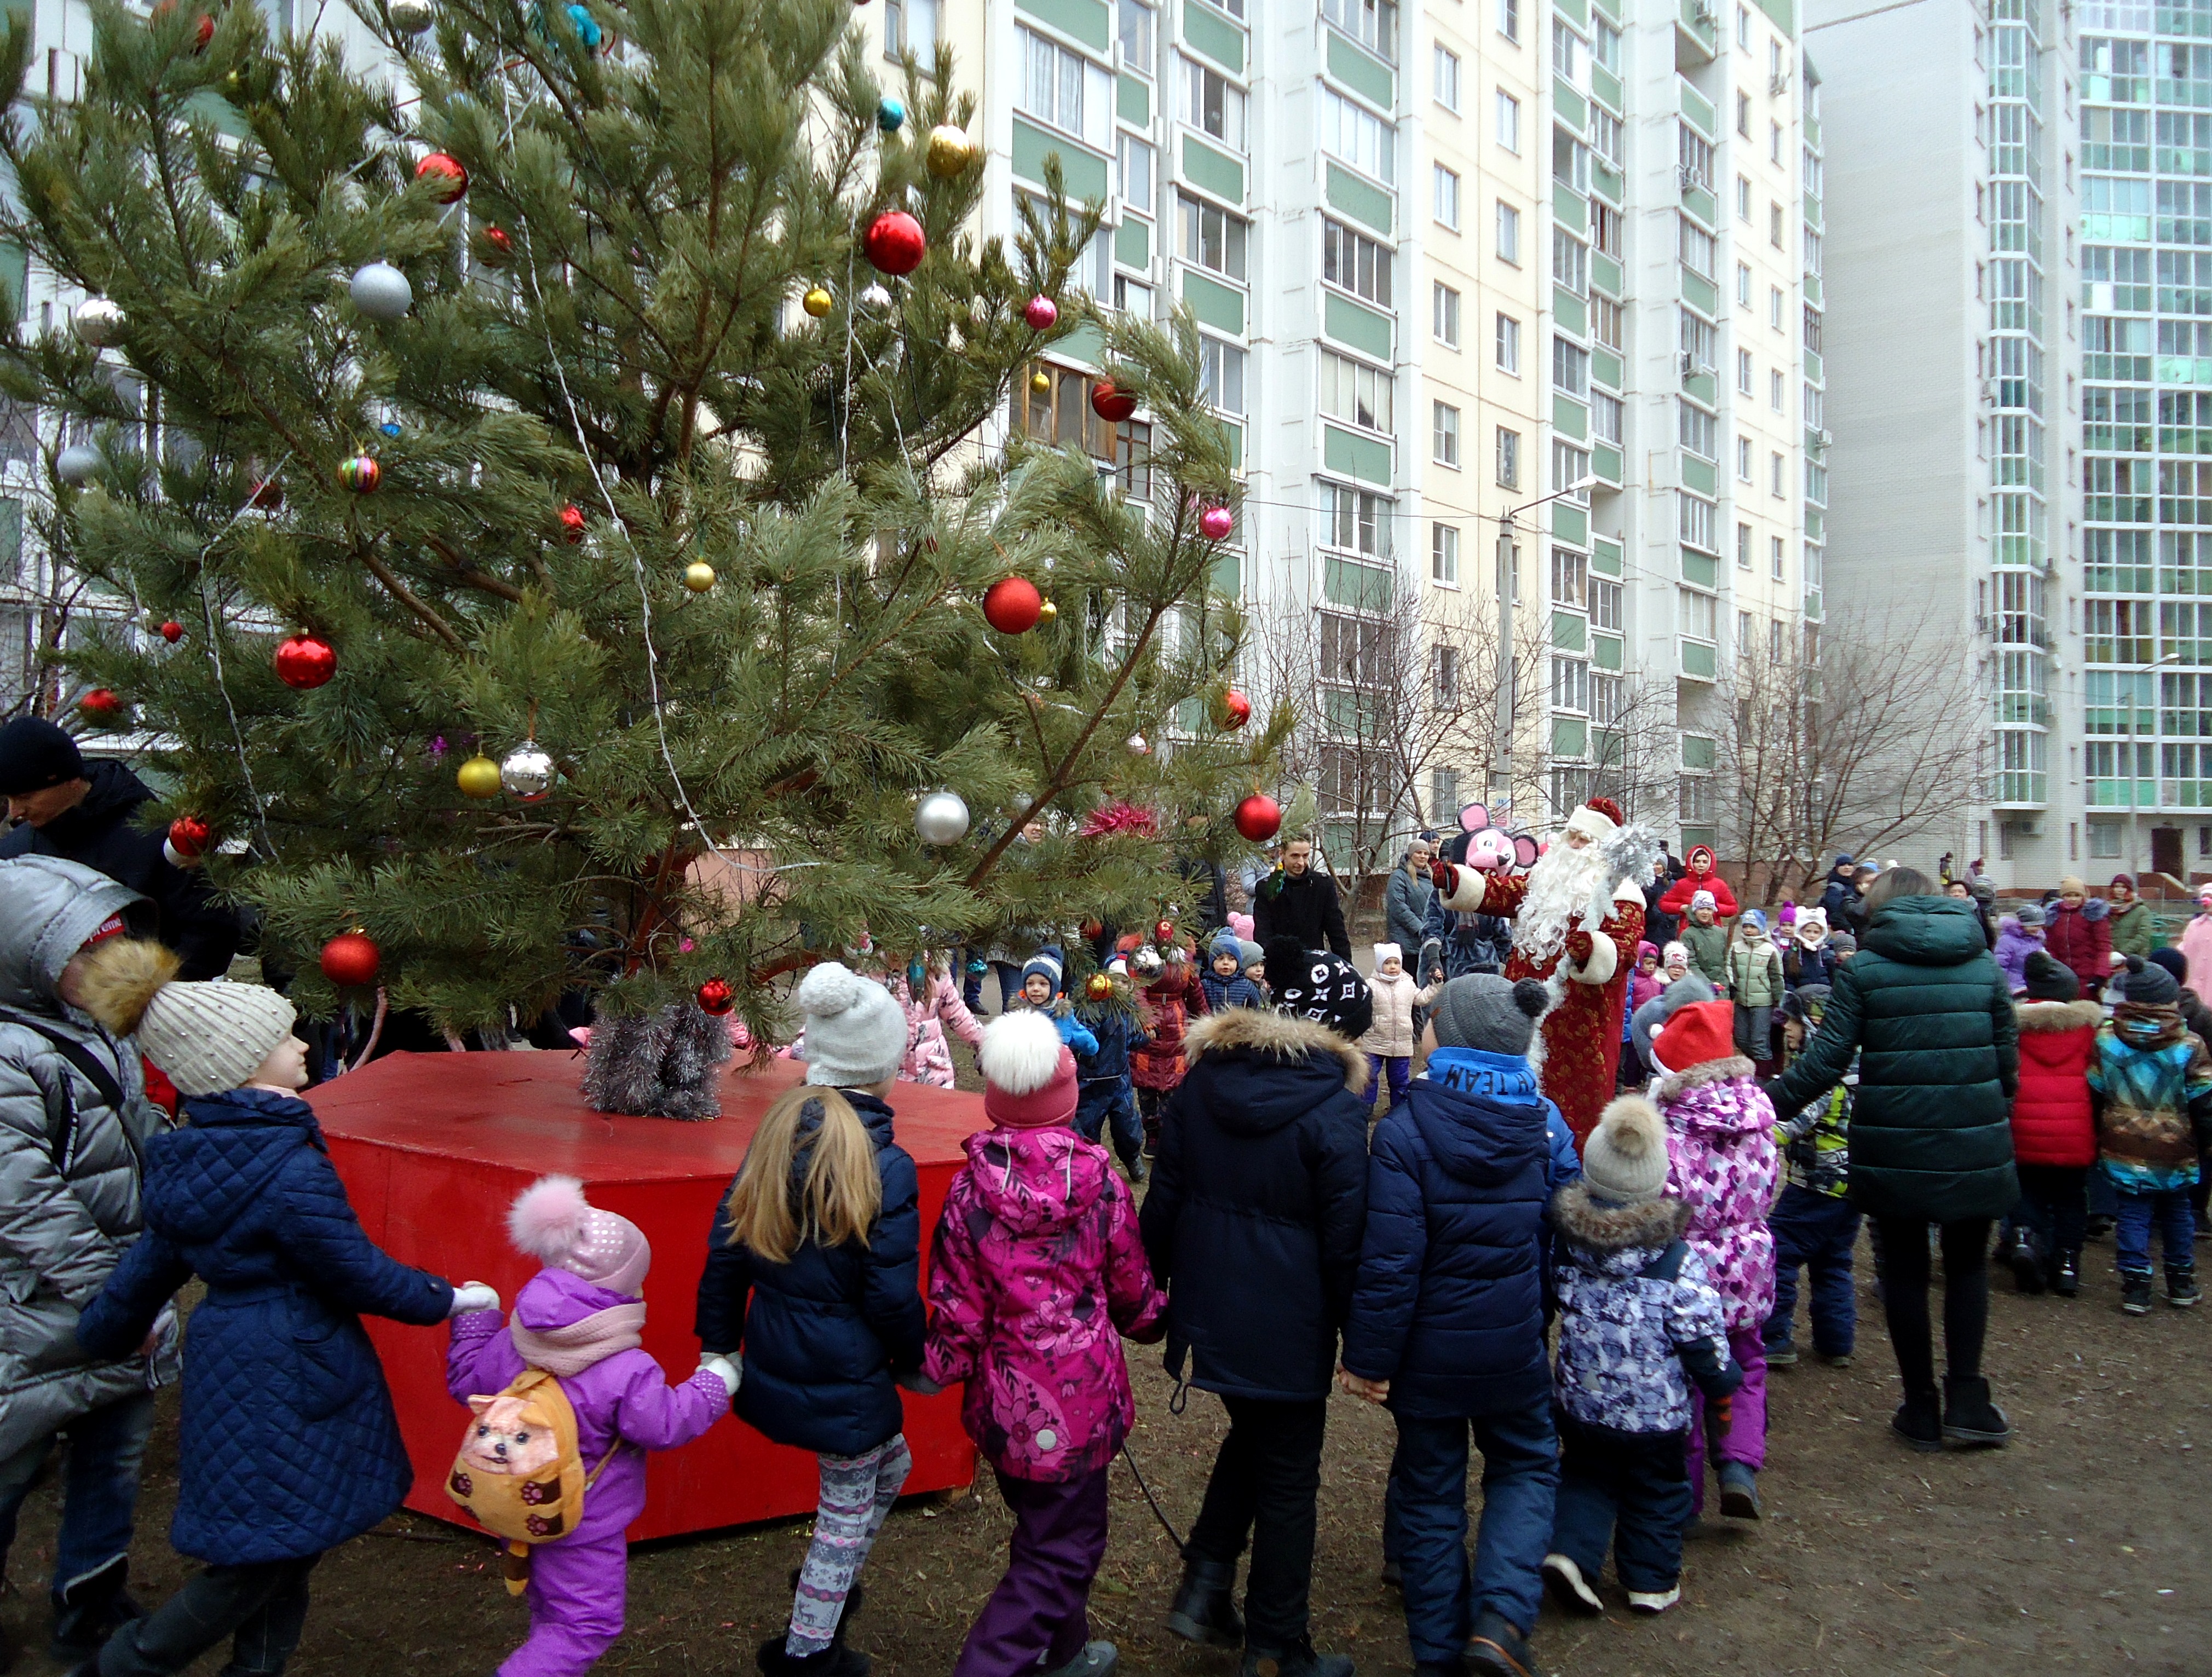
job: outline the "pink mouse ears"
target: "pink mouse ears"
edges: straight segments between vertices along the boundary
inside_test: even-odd
[[[1486,803],[1475,802],[1462,806],[1458,814],[1458,823],[1462,831],[1471,834],[1493,825]]]

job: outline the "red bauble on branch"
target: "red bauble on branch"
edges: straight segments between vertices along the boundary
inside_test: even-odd
[[[580,544],[586,532],[586,518],[581,509],[572,503],[562,506],[558,518],[566,539],[571,545]]]
[[[1205,508],[1200,514],[1199,522],[1201,533],[1209,540],[1218,542],[1226,539],[1233,532],[1235,521],[1233,513],[1225,506],[1213,505]]]
[[[1048,330],[1056,324],[1059,313],[1056,303],[1049,297],[1041,294],[1032,297],[1024,307],[1024,321],[1032,330],[1041,332]]]
[[[1174,922],[1168,919],[1162,919],[1157,922],[1154,929],[1154,941],[1164,945],[1168,945],[1174,939],[1176,929]]]
[[[984,596],[983,612],[991,628],[1005,635],[1024,634],[1036,626],[1041,617],[1042,602],[1039,590],[1025,578],[1012,575],[994,584]]]
[[[180,641],[185,632],[181,623],[173,619],[162,623],[159,627],[158,632],[165,641],[173,644]]]
[[[305,633],[289,637],[278,646],[274,656],[274,666],[278,677],[289,687],[302,690],[318,688],[331,680],[335,671],[335,651],[326,641]]]
[[[319,958],[320,970],[331,983],[343,987],[368,986],[377,979],[380,963],[380,951],[374,940],[360,932],[350,932],[335,936],[324,945]]]
[[[112,689],[99,687],[88,691],[77,701],[79,711],[91,720],[101,722],[109,722],[119,717],[124,710],[124,702]]]
[[[495,267],[502,265],[512,256],[514,246],[512,237],[497,225],[488,225],[481,230],[479,255],[487,264]]]
[[[1237,829],[1244,838],[1252,842],[1262,842],[1272,838],[1279,832],[1281,823],[1281,807],[1273,797],[1255,793],[1242,800],[1236,807],[1233,818]]]
[[[716,977],[703,981],[696,991],[696,998],[700,1007],[709,1015],[719,1017],[728,1014],[735,1006],[735,997],[731,987],[725,980]]]
[[[196,865],[206,851],[211,836],[208,823],[196,815],[179,815],[170,823],[163,847],[165,858],[174,866],[184,868]]]
[[[469,183],[469,173],[458,160],[441,151],[434,151],[424,156],[416,166],[416,178],[430,185],[434,197],[441,204],[453,204],[465,194]]]
[[[878,270],[897,277],[912,273],[927,255],[927,239],[917,218],[902,210],[888,210],[877,216],[863,234],[863,249],[867,259]]]
[[[1101,380],[1093,387],[1090,400],[1095,414],[1109,422],[1119,423],[1132,417],[1138,405],[1135,397],[1120,390],[1109,380]]]
[[[1216,706],[1216,720],[1221,727],[1231,731],[1240,729],[1247,724],[1252,714],[1252,705],[1248,696],[1239,690],[1230,688],[1222,694]]]

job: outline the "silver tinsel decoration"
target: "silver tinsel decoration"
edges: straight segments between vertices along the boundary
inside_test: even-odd
[[[708,1016],[692,1000],[669,1003],[651,1015],[599,1018],[593,1023],[582,1091],[588,1103],[597,1111],[701,1121],[720,1115],[719,1066],[732,1056],[731,1041],[723,1023]]]
[[[540,801],[549,794],[555,777],[555,765],[548,754],[532,739],[515,748],[500,763],[501,787],[511,796],[526,804]]]
[[[411,286],[404,271],[381,260],[368,263],[355,271],[349,283],[349,295],[355,308],[366,318],[384,323],[403,319],[410,312],[413,300]]]

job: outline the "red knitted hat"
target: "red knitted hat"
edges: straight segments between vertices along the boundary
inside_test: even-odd
[[[1737,1052],[1733,1036],[1734,1012],[1731,1003],[1716,1000],[1692,1004],[1672,1012],[1651,1036],[1651,1053],[1662,1069],[1669,1072],[1680,1072],[1705,1063],[1734,1056]]]
[[[1072,1052],[1061,1042],[1052,1017],[1040,1011],[1025,1010],[998,1017],[986,1028],[976,1060],[986,1080],[984,1110],[994,1125],[1012,1128],[1040,1128],[1068,1123],[1078,1104],[1077,1066]]]

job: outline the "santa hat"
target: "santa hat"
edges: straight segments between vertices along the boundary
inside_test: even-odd
[[[1601,797],[1592,799],[1575,811],[1565,824],[1567,832],[1580,834],[1593,844],[1601,844],[1614,837],[1624,823],[1625,817],[1618,805],[1610,799]]]
[[[1009,1128],[1042,1128],[1066,1123],[1074,1115],[1078,1099],[1078,1072],[1073,1053],[1062,1043],[1052,1018],[1036,1010],[1000,1015],[986,1027],[977,1054],[977,1066],[986,1080],[984,1110],[995,1125]]]
[[[1737,1052],[1733,1038],[1734,1011],[1731,1002],[1715,1000],[1693,1003],[1671,1013],[1651,1035],[1652,1059],[1660,1069],[1669,1073],[1684,1072],[1709,1062],[1733,1057]]]

